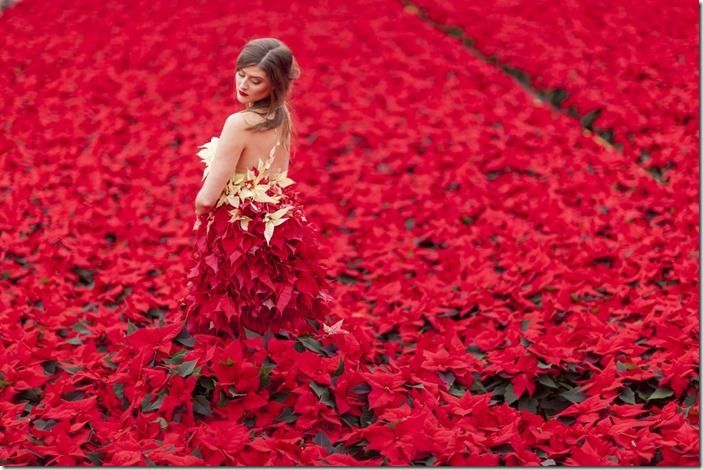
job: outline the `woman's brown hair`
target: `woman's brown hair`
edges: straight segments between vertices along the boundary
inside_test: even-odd
[[[274,116],[250,127],[247,130],[262,131],[282,126],[281,142],[288,151],[288,137],[295,134],[292,121],[288,97],[292,87],[292,81],[300,76],[300,68],[291,51],[286,44],[276,38],[259,38],[248,41],[237,58],[235,73],[241,69],[253,65],[261,67],[266,73],[269,81],[270,92],[267,97],[253,103],[249,109],[264,117],[272,115]]]

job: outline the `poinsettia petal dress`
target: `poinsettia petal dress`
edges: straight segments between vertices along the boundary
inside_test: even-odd
[[[208,333],[228,337],[245,335],[244,328],[262,334],[269,328],[273,333],[282,329],[290,332],[301,333],[323,323],[333,300],[323,261],[327,254],[321,248],[316,227],[306,219],[297,193],[290,188],[294,184],[285,171],[273,174],[270,170],[278,140],[265,161],[243,173],[235,172],[226,185],[214,209],[198,217],[194,228],[196,232],[192,267],[187,274],[188,293],[184,296],[186,324],[190,333]],[[219,140],[214,136],[198,153],[206,165],[203,175],[204,180]]]

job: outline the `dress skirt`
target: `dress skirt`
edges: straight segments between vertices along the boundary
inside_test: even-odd
[[[241,176],[236,185],[230,186],[215,209],[198,217],[192,266],[187,275],[188,292],[184,298],[187,330],[191,333],[207,333],[225,337],[242,337],[247,329],[262,335],[267,329],[275,333],[282,330],[299,334],[318,330],[321,323],[325,321],[333,300],[324,262],[327,253],[321,249],[317,228],[306,219],[297,193],[288,186],[284,187],[265,179],[257,184]]]

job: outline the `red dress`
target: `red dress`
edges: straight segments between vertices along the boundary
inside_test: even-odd
[[[274,174],[269,172],[275,149],[279,141],[270,152],[267,160],[243,173],[235,172],[226,185],[215,208],[208,213],[199,216],[195,226],[196,236],[192,267],[187,275],[188,292],[184,298],[186,323],[189,332],[214,334],[227,337],[243,337],[245,328],[263,335],[267,328],[276,333],[281,329],[298,334],[318,329],[326,319],[332,300],[324,262],[326,253],[321,250],[317,230],[306,218],[296,192],[291,189],[292,181],[285,172]],[[198,154],[206,163],[203,180],[207,174],[218,139],[214,137]]]

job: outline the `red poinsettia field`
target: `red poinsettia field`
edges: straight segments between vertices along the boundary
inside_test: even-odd
[[[699,465],[699,136],[697,11],[683,2],[532,2],[352,0],[339,3],[266,1],[118,2],[24,0],[4,9],[0,17],[0,96],[4,117],[0,141],[0,314],[0,465],[536,465]],[[291,47],[303,70],[290,95],[299,138],[290,169],[308,218],[319,228],[334,289],[333,316],[315,334],[298,336],[281,331],[232,340],[184,331],[181,304],[193,252],[193,201],[203,174],[197,147],[219,133],[226,116],[240,108],[234,97],[233,61],[248,38],[279,37]]]

